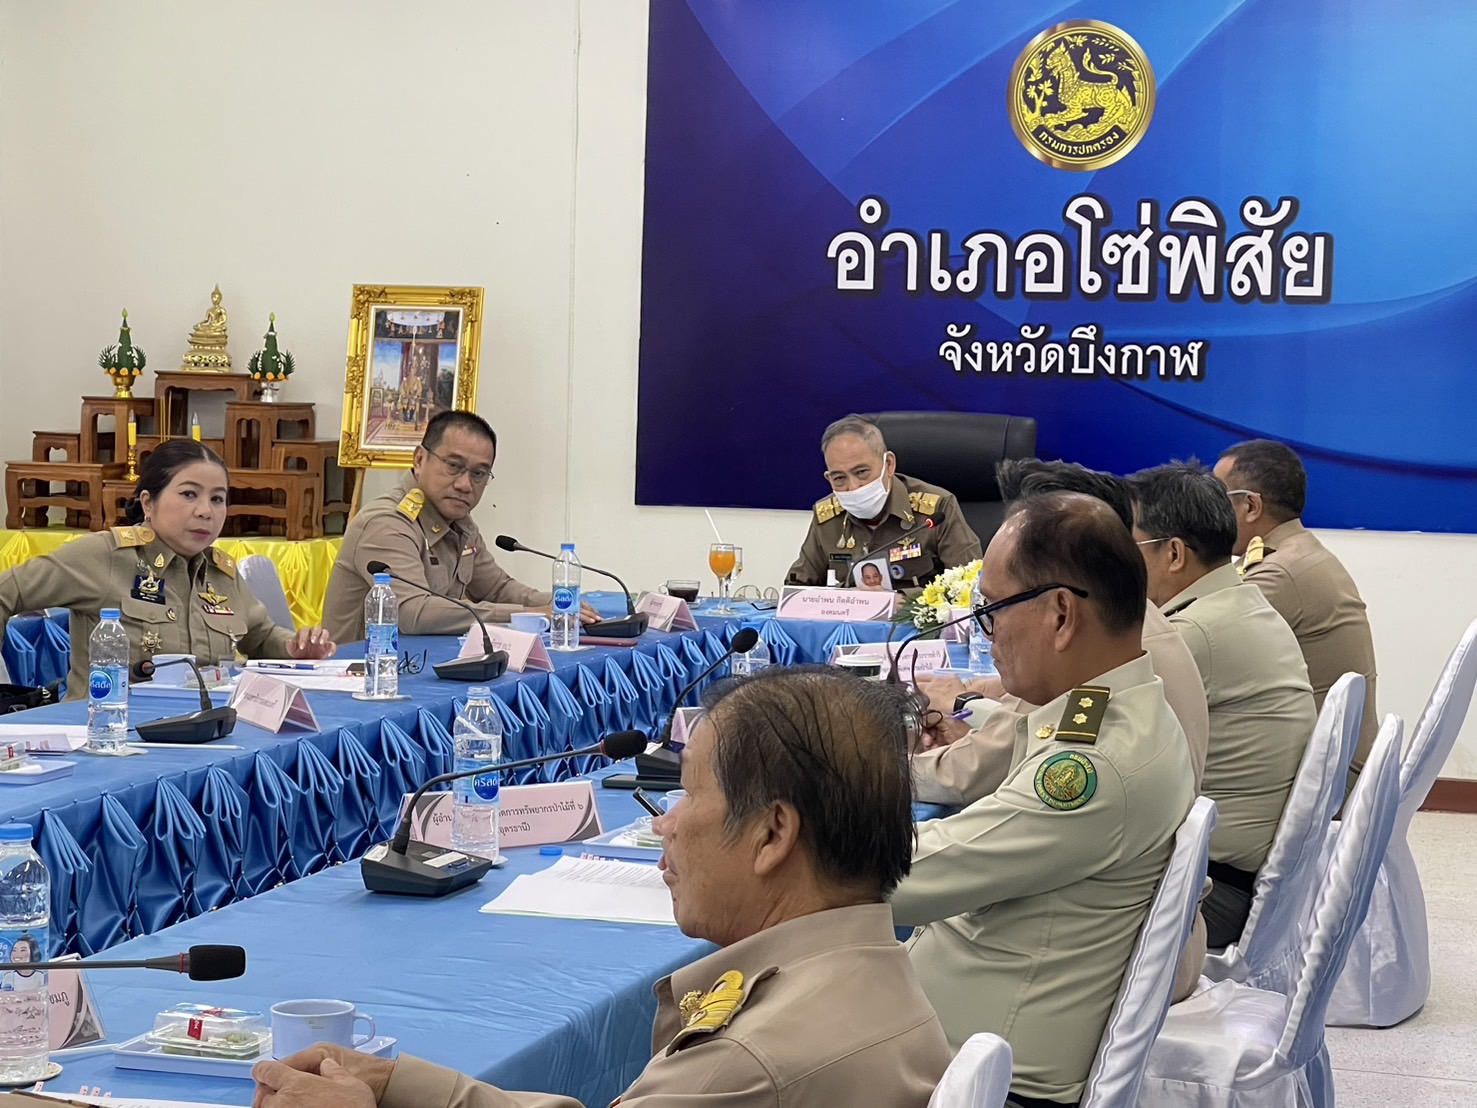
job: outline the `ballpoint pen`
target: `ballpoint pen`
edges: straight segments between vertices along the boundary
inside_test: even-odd
[[[282,663],[259,662],[251,664],[248,668],[264,670],[312,671],[317,668],[313,662]]]

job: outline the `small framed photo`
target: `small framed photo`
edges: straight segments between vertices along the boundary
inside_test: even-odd
[[[430,418],[445,409],[475,411],[484,291],[480,288],[354,285],[350,320],[339,465],[347,467],[408,468]]]
[[[889,574],[889,566],[886,551],[878,555],[856,562],[852,568],[852,586],[859,589],[874,591],[893,591],[893,584]]]

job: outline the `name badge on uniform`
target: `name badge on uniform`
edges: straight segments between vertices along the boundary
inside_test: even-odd
[[[136,575],[130,594],[133,599],[158,604],[165,604],[164,580],[155,576],[151,572],[146,575],[142,574]]]
[[[468,545],[461,551],[461,556],[466,556],[475,555],[477,552],[477,545]]]
[[[915,541],[894,547],[889,553],[889,562],[895,562],[904,561],[921,555],[921,543]]]
[[[229,605],[229,598],[217,593],[212,585],[207,585],[206,591],[197,594],[203,602],[205,612],[212,615],[231,616],[235,614]]]

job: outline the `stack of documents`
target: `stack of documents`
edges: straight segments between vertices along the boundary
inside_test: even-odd
[[[655,924],[675,926],[671,897],[659,869],[653,865],[564,856],[547,870],[518,876],[504,892],[480,910],[486,913],[517,914]]]

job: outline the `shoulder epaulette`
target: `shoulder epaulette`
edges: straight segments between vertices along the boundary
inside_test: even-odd
[[[814,511],[817,522],[824,523],[841,513],[842,509],[838,499],[833,495],[814,503]]]
[[[412,521],[417,521],[425,502],[425,495],[422,490],[415,488],[406,493],[397,506],[396,511]]]
[[[1108,688],[1087,686],[1073,689],[1067,696],[1067,703],[1055,734],[1056,740],[1092,744],[1096,741],[1111,693]]]
[[[1238,567],[1238,572],[1244,576],[1249,569],[1263,561],[1268,551],[1261,536],[1255,536],[1248,542],[1246,550]]]
[[[910,505],[913,511],[921,515],[931,516],[937,511],[940,500],[939,494],[914,492],[909,494]]]
[[[146,546],[154,540],[155,534],[150,527],[141,525],[115,527],[111,529],[116,541],[118,548],[128,548]]]
[[[707,993],[690,992],[679,1001],[679,1010],[683,1018],[683,1026],[668,1046],[667,1052],[672,1053],[688,1040],[698,1035],[715,1033],[728,1025],[746,1001],[753,984],[773,973],[772,968],[762,973],[751,982],[746,983],[743,973],[735,970],[725,972]]]
[[[223,573],[232,578],[236,576],[236,561],[232,556],[219,548],[212,546],[211,551],[213,562]]]

